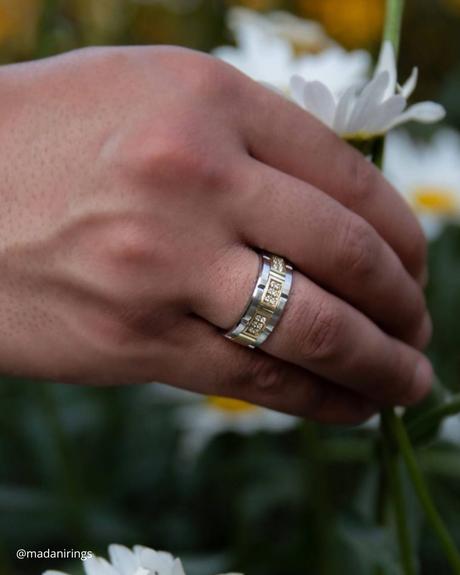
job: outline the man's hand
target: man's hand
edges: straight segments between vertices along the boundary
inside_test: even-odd
[[[0,369],[5,373],[73,382],[114,384],[158,380],[200,392],[241,398],[258,404],[328,422],[360,422],[382,405],[414,403],[428,392],[432,376],[430,365],[419,351],[427,344],[431,329],[420,284],[425,273],[425,244],[421,230],[403,200],[370,163],[301,109],[211,57],[178,48],[138,48],[89,49],[44,61],[0,69]],[[260,350],[251,351],[225,340],[220,332],[231,327],[243,312],[257,276],[259,248],[285,256],[295,267],[293,290],[278,327]]]

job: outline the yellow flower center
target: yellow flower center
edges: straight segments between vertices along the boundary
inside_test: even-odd
[[[420,186],[414,190],[411,196],[415,210],[419,212],[437,215],[452,215],[458,212],[458,204],[455,192],[453,190],[446,188],[438,188],[434,186]]]
[[[236,414],[252,412],[257,410],[257,407],[249,403],[242,401],[234,399],[215,396],[208,396],[206,399],[208,405],[214,409],[224,412],[232,414]]]

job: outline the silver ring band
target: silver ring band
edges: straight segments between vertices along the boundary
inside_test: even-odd
[[[253,292],[243,316],[235,326],[224,335],[229,339],[252,349],[263,344],[273,331],[280,319],[288,300],[292,285],[293,269],[282,257],[265,253],[261,255],[259,273]]]

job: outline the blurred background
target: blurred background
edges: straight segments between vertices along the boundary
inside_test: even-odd
[[[16,549],[87,549],[104,555],[108,543],[141,544],[174,552],[183,558],[188,575],[210,575],[232,569],[251,575],[367,575],[379,564],[389,574],[399,575],[394,541],[388,531],[375,524],[379,484],[377,427],[372,424],[356,429],[325,428],[220,398],[201,398],[156,385],[101,390],[5,379],[0,380],[0,575],[37,574],[49,568],[81,574],[80,562],[61,560],[15,560]],[[0,0],[0,63],[5,64],[44,57],[87,45],[172,43],[206,51],[236,42],[227,24],[229,10],[237,4],[262,13],[280,10],[320,23],[329,40],[349,50],[364,49],[375,57],[379,47],[384,11],[383,0],[249,0],[240,3],[222,0]],[[412,185],[410,175],[396,180],[408,182],[406,194],[423,221],[429,220],[430,256],[429,302],[436,327],[430,354],[441,382],[454,393],[459,391],[460,375],[460,183],[460,47],[460,0],[412,0],[407,6],[401,65],[403,77],[417,64],[422,74],[415,98],[437,100],[446,106],[448,131],[416,128],[402,136],[409,163],[418,175],[417,160],[425,165],[426,180]],[[460,423],[455,415],[423,439],[419,455],[437,504],[460,546]],[[421,552],[421,574],[449,573],[437,544],[428,531],[410,488],[406,491],[413,531]],[[303,46],[291,38],[294,51],[321,52],[323,46]]]

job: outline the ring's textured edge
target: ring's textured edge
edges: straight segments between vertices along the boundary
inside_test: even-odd
[[[227,338],[240,344],[253,349],[263,344],[273,331],[281,317],[288,299],[292,285],[293,269],[282,257],[276,255],[263,253],[261,257],[261,265],[255,287],[244,314],[236,325],[225,334]]]

